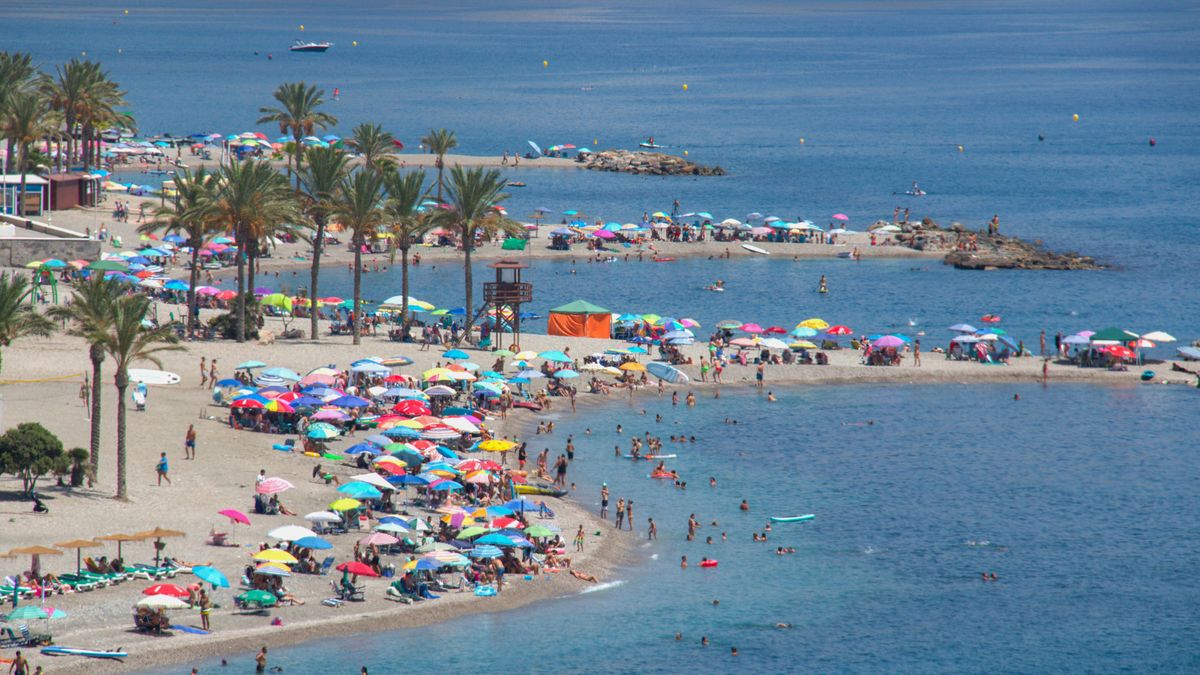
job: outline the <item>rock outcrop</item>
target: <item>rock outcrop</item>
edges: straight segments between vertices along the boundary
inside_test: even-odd
[[[1053,270],[1098,270],[1107,267],[1091,257],[1072,252],[1060,253],[1046,249],[1040,240],[1029,242],[1016,238],[970,231],[959,223],[952,223],[949,229],[943,229],[927,217],[920,223],[904,224],[895,236],[898,241],[917,250],[947,250],[944,262],[960,269],[977,270],[1004,269]]]
[[[665,175],[721,176],[726,174],[725,170],[719,166],[711,167],[696,164],[677,156],[662,153],[638,152],[623,150],[607,150],[599,152],[590,152],[580,153],[576,160],[584,165],[585,169],[636,174]]]

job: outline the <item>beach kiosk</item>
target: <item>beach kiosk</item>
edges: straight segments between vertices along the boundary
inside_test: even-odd
[[[595,305],[583,300],[576,301],[551,309],[548,322],[548,334],[575,337],[609,338],[611,334],[611,325],[612,315],[609,310]]]

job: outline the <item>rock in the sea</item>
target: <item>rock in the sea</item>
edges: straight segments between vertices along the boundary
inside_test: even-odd
[[[677,156],[660,153],[636,152],[625,150],[608,150],[599,152],[580,153],[576,160],[584,165],[586,169],[637,174],[667,175],[721,176],[726,174],[725,170],[719,166],[711,167],[696,164]]]

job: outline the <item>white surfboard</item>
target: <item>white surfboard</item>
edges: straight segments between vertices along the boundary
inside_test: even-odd
[[[742,248],[751,252],[763,255],[768,255],[771,253],[764,249],[748,244],[741,244]]]
[[[173,385],[181,382],[180,376],[174,373],[160,370],[146,369],[128,369],[127,371],[130,381],[144,383],[148,385]]]

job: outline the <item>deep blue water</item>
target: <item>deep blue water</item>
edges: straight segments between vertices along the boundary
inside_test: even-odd
[[[944,340],[946,325],[999,312],[1010,332],[1034,346],[1037,332],[1120,326],[1196,338],[1200,152],[1200,15],[1191,4],[1170,2],[843,2],[529,2],[507,7],[467,0],[409,9],[387,2],[125,2],[120,5],[14,0],[0,6],[5,49],[30,51],[47,66],[86,51],[124,85],[145,132],[247,131],[279,82],[301,79],[340,90],[338,134],[365,120],[379,121],[413,148],[428,127],[453,127],[466,154],[524,151],[526,141],[627,148],[648,136],[731,171],[725,178],[675,179],[523,169],[508,205],[516,217],[542,206],[627,222],[680,199],[683,209],[741,218],[750,210],[823,222],[844,211],[859,228],[904,204],[916,215],[977,226],[999,213],[1004,231],[1098,256],[1117,269],[1099,273],[965,273],[928,261],[685,260],[663,265],[534,263],[536,312],[582,296],[610,309],[784,325],[815,315],[868,332],[912,328]],[[352,651],[380,673],[401,653],[408,668],[609,671],[727,670],[729,645],[743,650],[737,667],[754,671],[1193,671],[1200,667],[1194,575],[1195,390],[1180,387],[847,387],[786,390],[775,406],[731,391],[691,412],[649,403],[650,418],[622,414],[628,429],[640,431],[658,409],[702,439],[675,463],[691,483],[685,494],[644,478],[644,468],[610,458],[614,432],[591,417],[561,420],[553,449],[593,425],[571,472],[589,502],[603,479],[660,523],[662,537],[619,587],[509,613],[474,617],[430,628],[278,650],[273,658],[293,671],[357,669],[332,655]],[[413,295],[446,307],[461,305],[461,267],[427,265],[414,273]],[[714,547],[680,541],[688,512],[719,521],[731,541]],[[748,540],[767,515],[817,512],[813,524],[776,529],[768,546]],[[337,42],[325,55],[289,55],[285,47],[298,36]],[[396,275],[369,275],[367,296],[378,300],[400,291]],[[678,556],[698,559],[712,550],[720,569],[679,571]],[[321,292],[348,294],[348,275],[330,271]],[[915,179],[931,193],[920,201],[892,196]],[[714,277],[730,282],[725,295],[700,292]],[[834,293],[813,294],[819,274],[828,274]],[[776,540],[799,548],[794,556],[771,555]],[[977,581],[984,569],[1002,576],[994,585]],[[750,517],[735,510],[742,496],[754,505]]]
[[[556,412],[556,432],[530,440],[531,448],[561,453],[568,434],[574,434],[578,450],[568,478],[579,485],[578,501],[598,509],[598,485],[606,480],[613,495],[634,499],[639,565],[619,573],[620,586],[506,613],[472,617],[426,628],[350,638],[273,651],[273,663],[304,672],[317,662],[347,673],[367,664],[373,672],[392,672],[398,662],[410,670],[461,670],[480,666],[513,671],[614,672],[731,670],[729,647],[741,651],[737,667],[748,672],[905,672],[1190,671],[1200,665],[1200,652],[1191,636],[1200,626],[1193,566],[1200,549],[1195,537],[1193,485],[1200,478],[1192,429],[1198,393],[1193,388],[1153,386],[948,385],[819,387],[779,390],[775,405],[746,390],[725,390],[718,402],[704,394],[696,409],[672,408],[669,398],[611,402],[606,414],[578,415]],[[685,492],[647,477],[647,465],[613,457],[613,446],[643,432],[696,435],[697,443],[671,446],[681,457],[668,463],[689,483]],[[775,525],[766,544],[751,541],[770,515],[817,514],[810,524]],[[690,512],[706,524],[695,542],[684,540]],[[644,546],[647,516],[659,523],[659,542]],[[714,571],[694,567],[702,556],[721,561]],[[795,546],[795,555],[775,556],[775,546]],[[982,571],[995,571],[1000,581],[981,583]],[[231,662],[250,663],[253,654],[239,654]],[[751,503],[748,515],[737,508],[743,497]]]

